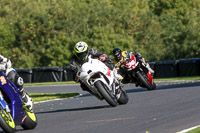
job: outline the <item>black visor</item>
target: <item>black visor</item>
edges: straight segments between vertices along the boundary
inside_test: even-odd
[[[88,52],[87,51],[82,53],[77,53],[76,56],[78,60],[77,60],[79,64],[82,64],[88,61]]]

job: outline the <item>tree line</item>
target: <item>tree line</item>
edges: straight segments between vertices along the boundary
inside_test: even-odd
[[[84,41],[88,43],[89,47],[94,48],[100,51],[107,53],[112,57],[112,51],[114,47],[119,47],[123,50],[134,51],[138,51],[149,61],[170,60],[184,58],[193,58],[200,57],[200,0],[115,0],[33,0],[16,0],[12,1],[4,0],[0,0],[0,46],[1,54],[12,60],[13,67],[18,68],[49,67],[59,67],[68,66],[70,58],[73,53],[73,46],[79,41]]]

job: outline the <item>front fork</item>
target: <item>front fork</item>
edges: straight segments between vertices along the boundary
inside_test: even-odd
[[[148,78],[148,81],[152,86],[153,82],[153,77],[149,70],[145,65],[141,64],[141,67],[145,74],[146,74]]]
[[[112,92],[117,99],[119,99],[121,94],[121,90],[123,86],[121,85],[119,81],[114,80],[114,82],[112,86]]]

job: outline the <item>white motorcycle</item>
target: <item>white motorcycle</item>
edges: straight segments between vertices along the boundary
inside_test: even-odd
[[[127,103],[129,99],[127,94],[122,88],[119,83],[116,79],[114,75],[114,72],[109,68],[102,62],[97,59],[93,59],[89,56],[87,62],[80,66],[78,68],[77,76],[81,82],[85,84],[94,96],[101,100],[105,99],[109,105],[110,104],[113,107],[117,106],[119,104],[125,104]]]

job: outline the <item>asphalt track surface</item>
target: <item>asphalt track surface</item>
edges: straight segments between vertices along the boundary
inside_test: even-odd
[[[17,128],[17,133],[175,133],[181,130],[195,126],[200,124],[200,81],[177,81],[173,82],[157,82],[157,89],[153,91],[148,91],[144,88],[136,87],[132,84],[125,85],[124,88],[127,92],[129,97],[129,102],[125,105],[120,105],[116,107],[110,107],[105,101],[101,101],[83,90],[77,85],[45,86],[29,87],[24,88],[29,92],[49,93],[70,92],[78,92],[83,95],[72,98],[35,104],[34,108],[38,119],[38,126],[33,130],[23,130],[19,125]],[[0,128],[0,133],[3,131]]]

